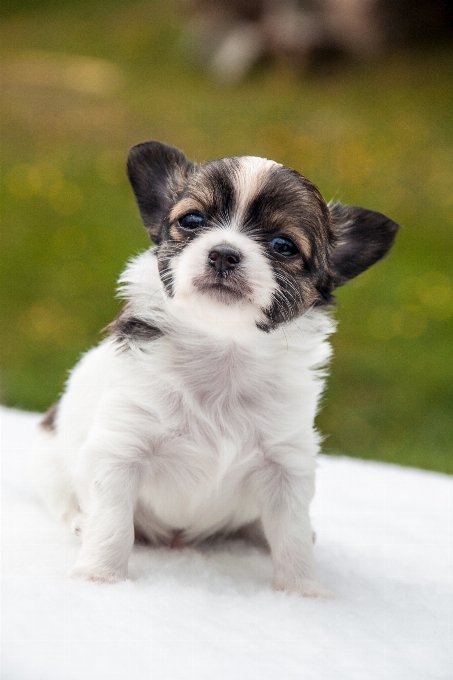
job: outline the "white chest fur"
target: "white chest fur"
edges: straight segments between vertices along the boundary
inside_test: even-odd
[[[190,540],[223,529],[235,528],[258,517],[258,509],[247,491],[247,478],[275,440],[287,436],[281,429],[291,412],[284,408],[290,400],[290,388],[279,380],[279,359],[233,342],[210,342],[205,339],[196,352],[190,351],[183,343],[162,341],[162,363],[153,376],[152,400],[157,406],[157,416],[161,422],[158,449],[150,457],[145,480],[139,496],[140,523],[144,531],[145,507],[168,528],[183,529]],[[151,519],[145,532],[149,534]]]

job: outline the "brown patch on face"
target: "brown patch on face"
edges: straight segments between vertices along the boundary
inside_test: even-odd
[[[203,213],[203,207],[202,203],[198,201],[193,198],[184,198],[175,205],[171,210],[169,214],[169,221],[174,222],[180,219],[185,215],[192,213]]]
[[[251,201],[244,219],[244,231],[252,234],[261,232],[262,237],[280,234],[290,233],[307,256],[324,259],[325,251],[331,244],[333,236],[330,224],[330,215],[326,204],[316,187],[304,177],[294,171],[282,166],[277,166],[268,173],[267,181],[256,197]]]
[[[249,206],[244,224],[243,231],[262,243],[273,269],[277,287],[273,295],[273,303],[264,312],[269,321],[266,331],[282,323],[289,322],[314,306],[330,302],[329,265],[329,257],[334,240],[327,206],[318,190],[305,178],[294,171],[280,165],[269,172],[267,181]],[[272,247],[273,240],[279,236],[289,238],[300,252],[290,256],[281,255]]]
[[[169,228],[169,235],[172,240],[176,242],[185,243],[190,239],[190,236],[186,233],[182,231],[177,222],[173,222]]]
[[[172,259],[180,253],[189,242],[208,229],[223,224],[228,224],[234,208],[235,193],[234,186],[234,180],[238,163],[238,159],[232,158],[207,163],[191,173],[179,198],[170,209],[164,223],[163,238],[157,250],[159,272],[165,288],[169,296],[173,296],[173,277],[171,267]],[[206,223],[201,227],[185,232],[179,225],[178,220],[191,212],[203,215]]]
[[[235,186],[237,182],[239,159],[229,158],[209,162],[200,167],[197,173],[192,176],[185,189],[183,199],[193,201],[201,206],[201,212],[212,222],[218,223],[228,221],[232,215],[235,207],[236,197]]]
[[[281,215],[277,215],[275,219],[275,228],[280,234],[289,238],[298,246],[304,258],[308,261],[311,257],[313,252],[313,248],[312,244],[304,232],[299,228],[301,227],[291,224],[283,210]]]
[[[169,261],[172,256],[179,253],[186,244],[202,232],[211,227],[228,224],[231,217],[234,205],[234,188],[233,181],[238,163],[236,158],[208,162],[190,175],[180,198],[171,208],[165,220],[163,240],[157,252],[159,263],[159,270],[164,269],[168,271]],[[179,220],[191,213],[200,214],[206,219],[203,226],[189,231],[182,229],[179,224]]]

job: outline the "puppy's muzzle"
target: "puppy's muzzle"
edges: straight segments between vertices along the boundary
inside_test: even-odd
[[[221,244],[213,247],[208,254],[208,263],[220,276],[225,276],[231,273],[241,261],[242,257],[240,252],[231,246],[223,244]]]

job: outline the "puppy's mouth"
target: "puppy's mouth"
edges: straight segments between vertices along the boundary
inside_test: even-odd
[[[252,290],[245,276],[238,271],[230,272],[224,272],[209,271],[197,277],[193,281],[193,285],[199,292],[211,295],[220,301],[226,304],[244,300],[251,300],[252,294]]]

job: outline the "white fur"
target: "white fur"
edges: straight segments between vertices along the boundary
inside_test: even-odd
[[[255,196],[259,193],[272,168],[282,167],[274,161],[259,157],[251,156],[244,156],[240,158],[240,171],[237,175],[236,191],[237,201],[233,226],[240,225],[246,210]]]
[[[267,334],[256,327],[262,304],[269,300],[275,284],[271,270],[257,244],[233,229],[218,229],[196,239],[174,261],[175,298],[167,297],[157,271],[157,259],[152,249],[131,262],[120,282],[123,296],[128,299],[132,313],[161,327],[165,335],[125,352],[110,338],[88,352],[73,370],[58,408],[55,432],[40,431],[35,458],[36,483],[51,512],[82,537],[82,548],[71,575],[97,581],[112,582],[126,577],[128,560],[134,540],[134,527],[153,542],[170,544],[176,535],[184,542],[196,542],[218,532],[228,533],[260,520],[273,555],[275,588],[312,596],[329,594],[316,580],[308,508],[314,492],[315,457],[319,439],[313,424],[322,385],[322,367],[331,355],[327,339],[334,325],[325,312],[312,310],[288,325]],[[226,305],[193,289],[193,276],[207,251],[219,237],[242,251],[252,290],[249,299]]]

